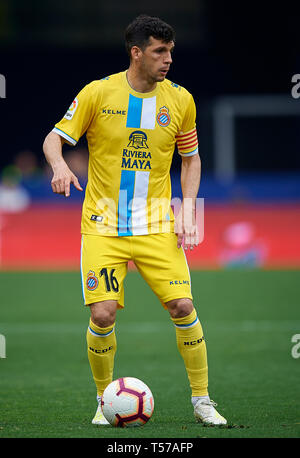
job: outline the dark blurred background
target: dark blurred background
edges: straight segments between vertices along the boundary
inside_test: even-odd
[[[214,168],[213,103],[217,97],[225,95],[254,94],[286,95],[290,102],[300,106],[300,102],[291,98],[292,75],[300,72],[300,41],[297,33],[300,17],[292,4],[288,2],[238,2],[207,0],[192,0],[165,2],[155,0],[151,2],[113,0],[109,2],[98,0],[65,0],[60,2],[51,0],[36,1],[32,0],[0,0],[0,71],[6,78],[6,98],[0,103],[1,127],[1,166],[9,163],[20,150],[29,149],[42,161],[41,148],[44,136],[63,115],[76,93],[88,82],[128,68],[128,60],[124,46],[124,28],[138,14],[143,12],[161,17],[175,27],[177,39],[174,61],[168,78],[184,86],[193,93],[198,109],[198,128],[204,170],[212,172]],[[279,110],[276,117],[267,114],[256,119],[251,115],[236,118],[236,166],[238,172],[259,171],[300,171],[300,157],[299,116],[287,116]]]
[[[42,151],[43,138],[63,116],[74,97],[86,83],[126,69],[129,65],[124,45],[124,31],[128,23],[141,12],[157,16],[174,26],[176,33],[176,45],[173,64],[167,78],[185,87],[193,94],[197,107],[197,124],[203,173],[200,194],[210,203],[254,202],[297,203],[300,199],[300,99],[292,96],[293,76],[300,73],[299,9],[296,2],[238,2],[209,0],[161,1],[84,0],[44,1],[0,0],[0,74],[4,75],[6,83],[5,97],[0,98],[1,135],[0,148],[0,171],[2,183],[13,182],[23,186],[25,202],[59,202],[50,189],[51,173],[45,163]],[[74,171],[85,179],[87,162],[86,142],[83,138],[76,149],[66,148],[66,156]],[[172,168],[173,194],[180,195],[178,176],[180,169],[180,157],[175,153]],[[4,189],[4,197],[0,198],[0,208],[9,211],[11,207]],[[73,190],[71,202],[82,201],[82,195]]]

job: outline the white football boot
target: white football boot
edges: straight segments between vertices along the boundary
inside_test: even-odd
[[[103,414],[101,404],[101,397],[99,397],[97,396],[98,405],[97,410],[94,417],[92,421],[92,424],[101,425],[109,425],[110,423],[108,422]]]
[[[200,422],[206,425],[216,426],[221,425],[227,425],[227,420],[219,414],[215,408],[217,405],[216,403],[208,398],[209,399],[199,399],[194,407],[194,415],[197,422]]]

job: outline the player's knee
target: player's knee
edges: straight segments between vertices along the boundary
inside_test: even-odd
[[[180,318],[188,315],[192,312],[194,308],[192,300],[188,298],[184,298],[180,299],[176,299],[171,301],[166,304],[169,312],[172,318]]]
[[[114,301],[105,301],[96,303],[90,305],[91,315],[91,319],[93,323],[97,326],[104,328],[112,325],[115,321],[116,317],[117,303]]]

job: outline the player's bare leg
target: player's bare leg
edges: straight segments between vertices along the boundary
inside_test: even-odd
[[[103,301],[94,303],[89,305],[90,310],[91,314],[91,319],[93,323],[100,327],[106,327],[112,325],[115,321],[118,302],[114,300]]]
[[[105,425],[109,424],[102,413],[101,404],[101,397],[105,388],[113,380],[114,357],[116,350],[116,338],[114,328],[118,302],[110,300],[95,303],[90,305],[91,317],[87,333],[88,357],[93,376],[97,389],[97,395],[98,407],[95,415],[92,421],[93,424],[101,425]]]
[[[184,362],[189,380],[192,393],[192,403],[194,407],[194,413],[196,421],[212,425],[219,425],[227,423],[225,419],[217,412],[215,408],[216,404],[210,399],[208,392],[208,375],[206,347],[202,327],[199,320],[191,299],[185,298],[172,300],[166,304],[172,320],[175,326],[177,345]]]

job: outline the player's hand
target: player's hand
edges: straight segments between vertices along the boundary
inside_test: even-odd
[[[177,237],[177,246],[179,249],[182,245],[185,250],[192,250],[199,245],[199,233],[197,225],[194,216],[194,212],[190,211],[181,207],[181,208],[175,220],[174,230]]]
[[[53,168],[53,177],[51,181],[51,186],[54,193],[60,194],[66,197],[70,197],[70,190],[71,182],[78,191],[84,191],[80,184],[77,178],[74,174],[69,168],[66,163],[62,163],[57,167]]]

